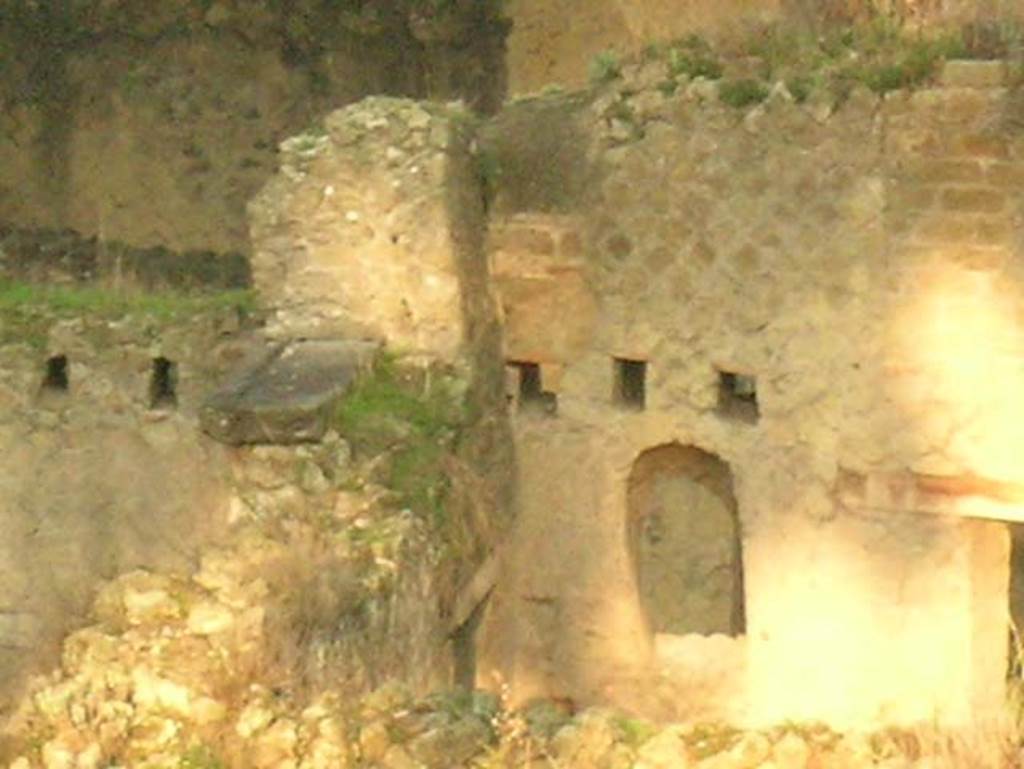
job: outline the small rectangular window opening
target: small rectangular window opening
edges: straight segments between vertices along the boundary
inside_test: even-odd
[[[66,355],[55,355],[47,359],[43,382],[42,385],[42,390],[55,393],[67,392],[69,388],[68,361]]]
[[[150,383],[150,409],[167,409],[174,408],[177,404],[176,386],[177,382],[177,365],[163,356],[153,359],[152,364]]]
[[[557,413],[557,397],[555,393],[543,390],[540,364],[534,362],[514,361],[509,361],[508,365],[517,375],[518,380],[515,386],[515,392],[511,399],[517,402],[519,411],[527,411],[542,412],[549,415]]]
[[[749,423],[755,423],[759,417],[759,407],[757,397],[756,380],[755,376],[725,371],[719,371],[718,411],[722,415],[729,418]]]
[[[613,400],[616,404],[626,408],[641,410],[645,408],[646,392],[646,374],[647,362],[641,360],[614,358],[615,374]]]

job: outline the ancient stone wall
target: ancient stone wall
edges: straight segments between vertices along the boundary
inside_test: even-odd
[[[174,250],[247,251],[245,205],[275,169],[277,142],[300,131],[327,111],[376,92],[463,100],[484,111],[495,109],[504,95],[503,44],[506,28],[494,3],[451,4],[445,13],[429,14],[422,3],[276,3],[269,0],[179,0],[142,13],[132,2],[29,3],[5,0],[0,9],[0,57],[5,63],[0,90],[0,161],[6,170],[0,183],[0,222],[25,228],[72,229],[101,241]]]
[[[856,88],[842,104],[816,96],[798,105],[780,85],[764,103],[739,109],[722,104],[715,84],[699,79],[672,93],[656,87],[664,76],[655,60],[599,91],[589,105],[546,96],[508,108],[536,116],[537,158],[524,135],[495,135],[489,149],[501,171],[492,222],[492,263],[505,321],[521,489],[521,519],[485,635],[483,661],[527,698],[538,693],[620,703],[673,715],[703,697],[704,679],[672,684],[657,672],[674,662],[652,636],[641,606],[626,537],[628,477],[639,455],[662,445],[693,446],[724,461],[733,475],[742,533],[746,636],[722,641],[713,656],[747,666],[746,680],[715,716],[762,723],[787,718],[823,718],[840,725],[937,719],[957,723],[994,712],[1000,702],[1006,638],[1008,541],[1005,524],[970,518],[1019,519],[1019,405],[1011,394],[1020,377],[1022,168],[1019,91],[1006,88],[1002,63],[949,63],[940,86],[880,97]],[[548,187],[531,193],[529,170],[542,152],[549,168],[575,168],[569,194],[554,200]],[[559,154],[551,154],[550,136],[569,124],[581,139]],[[512,114],[500,116],[497,125],[519,125]]]
[[[462,675],[472,678],[472,647],[478,604],[486,598],[491,582],[478,593],[473,571],[486,562],[508,524],[514,493],[514,460],[504,403],[501,331],[485,248],[485,176],[477,138],[478,120],[462,108],[383,97],[373,97],[327,115],[321,127],[283,142],[282,168],[250,204],[254,252],[252,278],[269,315],[265,333],[272,339],[371,340],[411,379],[406,385],[423,395],[444,391],[446,406],[430,405],[405,415],[394,391],[366,391],[355,407],[366,426],[349,430],[366,432],[379,457],[377,473],[419,488],[418,496],[406,502],[417,514],[433,521],[432,532],[451,552],[437,567],[433,621],[446,620]],[[422,432],[429,443],[403,455],[402,440]]]
[[[0,577],[4,613],[0,614],[0,666],[6,698],[16,694],[15,682],[31,663],[50,663],[62,633],[82,622],[99,581],[139,567],[186,574],[195,567],[199,548],[223,535],[229,519],[232,483],[226,451],[197,432],[196,409],[212,383],[247,355],[253,341],[234,304],[170,298],[148,302],[89,291],[21,286],[3,289],[0,310],[0,451],[4,467],[0,483],[0,528],[3,532]]]
[[[483,196],[480,169],[474,158],[472,116],[461,110],[377,97],[327,116],[323,128],[286,141],[281,171],[251,203],[255,285],[273,312],[269,332],[278,337],[335,337],[382,340],[399,353],[452,363],[471,361],[494,370],[498,341],[495,311],[483,246]]]

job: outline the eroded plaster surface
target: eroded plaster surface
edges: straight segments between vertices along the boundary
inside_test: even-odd
[[[535,362],[556,408],[543,414],[522,409],[515,418],[522,514],[484,632],[481,679],[505,680],[524,699],[544,693],[688,718],[696,700],[708,714],[759,724],[790,718],[819,718],[844,727],[876,723],[965,722],[995,714],[1001,701],[1005,665],[1009,539],[1001,520],[1018,520],[1019,401],[1011,393],[1021,378],[1021,134],[1009,125],[1020,96],[1000,84],[998,64],[954,64],[939,87],[878,98],[859,90],[835,110],[791,103],[779,90],[763,105],[741,112],[714,103],[713,87],[697,82],[677,93],[609,87],[570,114],[588,161],[576,194],[553,205],[514,175],[524,141],[495,140],[496,154],[508,161],[511,193],[496,200],[490,243],[509,360]],[[629,551],[628,478],[642,452],[664,445],[696,447],[730,467],[739,511],[745,593],[745,636],[675,640],[651,633]],[[616,403],[616,358],[647,362],[643,410]],[[892,473],[923,493],[869,492]],[[730,655],[737,661],[719,676],[693,674]],[[534,103],[520,107],[536,115],[565,114]]]

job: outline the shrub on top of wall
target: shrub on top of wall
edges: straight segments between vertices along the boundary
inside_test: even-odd
[[[690,35],[670,45],[667,51],[668,73],[670,77],[685,76],[689,78],[703,77],[709,79],[717,79],[722,76],[723,68],[718,56],[710,44],[698,35]]]
[[[818,34],[801,27],[779,24],[764,27],[720,51],[696,34],[664,45],[650,44],[641,55],[642,63],[663,62],[666,77],[656,85],[665,96],[676,93],[681,82],[698,78],[716,80],[725,77],[719,89],[721,102],[740,109],[767,99],[773,83],[782,81],[796,102],[805,102],[818,90],[841,102],[858,85],[878,94],[927,84],[938,72],[942,63],[948,59],[1006,57],[1016,52],[1024,58],[1024,24],[1012,20],[931,31],[911,30],[889,16],[878,16],[870,20],[829,27]],[[603,61],[595,81],[602,84],[620,75],[617,61],[612,75],[611,61]]]
[[[338,430],[350,442],[357,454],[366,457],[389,453],[386,471],[386,484],[400,494],[402,503],[442,528],[446,523],[445,498],[449,484],[444,469],[444,457],[454,449],[459,430],[467,421],[460,384],[454,377],[433,370],[417,371],[400,365],[394,357],[384,354],[377,359],[370,374],[363,377],[341,401],[334,416]]]

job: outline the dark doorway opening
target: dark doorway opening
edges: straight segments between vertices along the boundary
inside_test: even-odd
[[[615,369],[614,378],[613,402],[624,408],[643,410],[646,402],[646,379],[647,365],[646,361],[630,359],[616,358],[614,362]]]
[[[174,408],[177,404],[177,365],[163,356],[153,359],[151,372],[149,392],[149,404],[151,409],[167,409]]]
[[[69,388],[69,381],[68,360],[65,355],[55,355],[47,359],[45,368],[44,377],[42,384],[42,390],[51,393],[60,393],[67,392]]]
[[[758,400],[756,376],[726,371],[718,371],[718,413],[725,417],[752,424],[757,422],[760,416]]]
[[[514,370],[517,378],[516,391],[513,397],[520,411],[553,415],[557,413],[557,398],[556,394],[543,389],[541,368],[539,363],[524,361],[510,361],[506,364]]]

